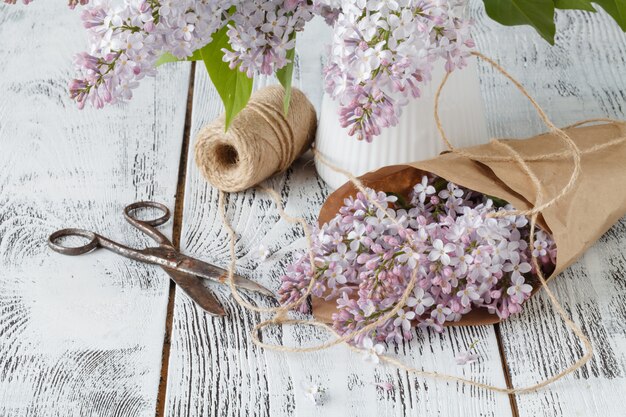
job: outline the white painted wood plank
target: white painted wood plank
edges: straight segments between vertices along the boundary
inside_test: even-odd
[[[499,62],[521,81],[557,124],[562,125],[593,117],[626,118],[626,37],[604,12],[593,15],[581,12],[558,13],[557,45],[551,48],[531,30],[505,28],[485,19],[480,6],[474,14],[479,28],[477,39],[478,47]],[[626,391],[626,283],[624,276],[626,265],[626,221],[622,220],[585,254],[582,260],[551,282],[551,287],[568,311],[591,339],[596,353],[593,360],[578,372],[537,393],[520,395],[516,398],[520,416],[624,416],[623,396]],[[550,305],[547,297],[540,295],[526,304],[526,312],[505,322],[501,327],[505,354],[514,386],[527,386],[559,372],[580,357],[582,348]],[[484,96],[490,118],[490,128],[493,135],[506,136],[531,135],[545,130],[525,99],[492,70],[483,65],[481,77]],[[601,204],[601,196],[591,196],[595,199]]]
[[[411,377],[390,367],[371,367],[344,347],[308,354],[291,354],[260,350],[251,343],[248,333],[262,316],[242,310],[223,288],[218,293],[231,317],[216,319],[205,315],[184,297],[176,296],[167,390],[167,416],[312,416],[324,413],[329,415],[366,416],[442,415],[451,416],[501,416],[512,415],[508,397],[446,383]],[[279,280],[294,252],[305,247],[302,230],[281,220],[270,199],[257,190],[229,195],[227,213],[239,235],[236,252],[240,259],[237,271],[275,290],[279,287]],[[449,330],[441,336],[421,333],[412,343],[398,348],[398,354],[411,364],[433,370],[476,378],[483,382],[505,386],[496,338],[492,326]],[[181,248],[186,252],[225,267],[229,261],[226,232],[222,227],[218,214],[217,192],[203,180],[194,164],[188,166]],[[284,174],[271,179],[265,184],[279,191],[286,203],[288,212],[314,222],[328,190],[316,175],[311,160],[303,159]],[[222,109],[218,97],[203,68],[198,67],[195,84],[192,124],[192,138],[201,126],[218,116]],[[319,68],[321,49],[317,31],[299,37],[299,49],[304,51],[299,78],[303,89],[315,100],[321,90]],[[285,328],[268,332],[265,339],[292,346],[324,343],[324,334],[317,330]],[[299,386],[304,381],[320,385],[330,391],[328,401],[323,407],[313,407]],[[454,364],[455,353],[468,347],[474,340],[480,340],[481,362],[466,368]],[[262,243],[273,253],[268,261],[259,263],[251,252]],[[385,393],[373,384],[390,381],[397,389],[392,393]]]
[[[67,84],[73,74],[72,55],[88,47],[78,11],[69,11],[61,1],[41,1],[27,7],[0,5],[0,210],[0,416],[154,416],[160,373],[169,280],[159,269],[133,262],[103,251],[73,258],[51,252],[46,245],[47,236],[56,229],[73,226],[99,231],[135,246],[150,242],[125,223],[121,212],[125,204],[142,199],[157,199],[173,208],[182,138],[189,74],[189,64],[178,64],[160,72],[156,80],[146,79],[131,103],[98,111],[90,109],[79,111],[67,95]],[[171,233],[171,223],[163,229]]]

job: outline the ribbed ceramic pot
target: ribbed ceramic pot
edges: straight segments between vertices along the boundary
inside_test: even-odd
[[[384,166],[432,158],[445,149],[436,127],[433,115],[434,95],[445,73],[443,63],[437,63],[433,73],[432,82],[422,87],[422,97],[412,100],[404,109],[397,126],[386,129],[370,143],[359,141],[348,135],[347,130],[340,126],[337,103],[326,94],[323,99],[316,139],[316,149],[332,163],[358,176]],[[442,93],[440,101],[440,116],[447,134],[454,146],[467,146],[483,143],[487,138],[487,130],[484,106],[480,91],[477,59],[472,56],[466,68],[454,72],[450,77]],[[316,167],[320,176],[331,188],[336,189],[347,181],[346,177],[316,160]]]

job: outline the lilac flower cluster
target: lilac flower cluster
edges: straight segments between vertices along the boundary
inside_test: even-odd
[[[537,229],[533,248],[529,243],[530,226],[526,216],[491,217],[498,210],[512,210],[511,206],[501,201],[461,187],[434,176],[424,176],[421,182],[414,186],[408,200],[369,189],[353,198],[346,199],[338,214],[315,234],[313,245],[315,265],[311,266],[309,257],[302,255],[289,267],[280,287],[281,302],[288,303],[299,299],[314,278],[312,294],[330,300],[336,299],[337,311],[333,316],[334,328],[341,334],[352,333],[376,321],[398,303],[412,276],[416,273],[417,283],[406,303],[394,318],[388,319],[369,334],[362,334],[355,342],[374,346],[372,341],[411,340],[413,325],[441,332],[445,323],[457,321],[474,308],[482,307],[502,318],[521,311],[521,305],[530,296],[536,277],[530,257],[536,257],[543,273],[548,274],[554,270],[556,255],[555,243],[547,233]],[[309,308],[303,303],[299,309],[305,313]],[[374,201],[386,209],[386,213],[375,206]]]
[[[72,9],[73,9],[78,5],[83,5],[88,4],[89,0],[68,0],[68,6]],[[9,4],[16,4],[18,0],[4,0],[4,3]],[[33,0],[22,0],[22,3],[26,5],[30,4]]]
[[[313,5],[306,0],[203,0],[126,0],[122,6],[103,0],[97,0],[82,13],[83,22],[90,35],[92,50],[88,53],[79,54],[76,59],[79,77],[70,83],[70,94],[82,108],[88,99],[97,109],[108,103],[130,99],[134,88],[145,75],[154,75],[156,60],[166,52],[182,59],[211,42],[213,34],[227,24],[230,49],[223,49],[225,62],[229,62],[231,68],[246,72],[251,78],[255,73],[270,74],[288,64],[287,52],[295,47],[295,32],[303,30],[305,23],[313,17]]]
[[[340,119],[342,126],[349,129],[349,134],[370,141],[381,132],[381,128],[397,125],[402,108],[410,97],[416,98],[420,96],[420,85],[430,81],[433,62],[440,58],[444,59],[447,72],[465,66],[469,50],[475,45],[469,34],[469,23],[457,17],[459,6],[447,0],[359,0],[319,1],[326,4],[327,20],[334,21],[334,38],[325,72],[326,91],[340,103]]]
[[[288,64],[287,52],[295,47],[295,36],[296,32],[303,30],[305,23],[313,18],[313,4],[305,0],[249,0],[241,3],[231,17],[232,23],[228,25],[228,33],[231,50],[224,49],[224,61],[230,63],[231,69],[238,68],[250,77],[256,72],[267,75],[271,75],[277,70]]]
[[[180,58],[188,57],[195,50],[211,42],[211,35],[222,26],[223,17],[234,0],[197,1],[193,0],[127,0],[121,5],[105,0],[95,0],[91,6],[83,10],[81,17],[90,37],[92,48],[90,52],[85,52],[78,55],[75,62],[80,76],[70,82],[70,93],[81,109],[88,99],[97,109],[108,103],[130,99],[132,95],[132,90],[144,76],[154,74],[156,61],[162,53],[168,52]]]
[[[83,23],[90,36],[91,51],[79,54],[75,61],[79,75],[70,84],[70,94],[82,109],[87,101],[99,109],[106,104],[129,99],[143,77],[155,74],[155,63],[164,52],[182,59],[210,43],[215,32],[227,25],[228,48],[222,49],[224,62],[252,77],[256,73],[269,75],[289,64],[288,52],[295,47],[296,35],[315,14],[322,16],[335,30],[325,74],[327,92],[340,103],[340,123],[358,138],[370,141],[385,127],[396,125],[402,109],[410,97],[419,97],[421,84],[430,81],[433,63],[443,57],[448,71],[463,67],[473,42],[469,34],[469,23],[457,17],[457,0],[122,0],[94,0],[82,13]],[[80,4],[87,4],[89,0],[69,0],[70,7]],[[12,4],[18,0],[3,0]],[[27,4],[32,0],[21,0]]]

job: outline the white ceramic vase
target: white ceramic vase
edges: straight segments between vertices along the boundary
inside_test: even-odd
[[[433,73],[432,82],[422,87],[422,97],[412,100],[404,109],[397,126],[386,129],[370,143],[359,141],[348,135],[347,130],[340,126],[337,103],[326,94],[323,98],[316,138],[316,149],[332,163],[358,176],[384,166],[432,158],[445,149],[437,130],[433,115],[434,95],[445,73],[443,63],[437,63]],[[480,92],[477,59],[472,56],[467,67],[452,73],[442,93],[440,101],[440,116],[447,135],[455,146],[468,146],[483,143],[487,140],[487,130],[484,106]],[[320,176],[331,188],[336,189],[347,181],[346,177],[316,160],[316,167]]]

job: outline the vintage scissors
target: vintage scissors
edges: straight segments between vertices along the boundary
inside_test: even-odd
[[[155,202],[143,201],[128,205],[124,210],[124,217],[133,226],[157,242],[157,246],[140,249],[134,249],[87,230],[72,228],[62,229],[51,234],[48,240],[48,244],[51,249],[61,254],[73,256],[87,253],[101,247],[128,258],[161,266],[184,293],[211,315],[222,316],[226,314],[221,305],[210,290],[202,284],[201,279],[206,279],[226,285],[228,271],[224,269],[182,254],[175,249],[171,241],[155,228],[165,223],[170,219],[170,211],[165,205]],[[272,292],[259,284],[241,276],[234,274],[233,279],[236,287],[258,292],[273,297]],[[147,220],[140,220],[133,216],[133,211],[146,208],[156,208],[164,213],[161,217]],[[78,236],[89,240],[86,244],[79,246],[65,246],[58,242],[61,237]]]

